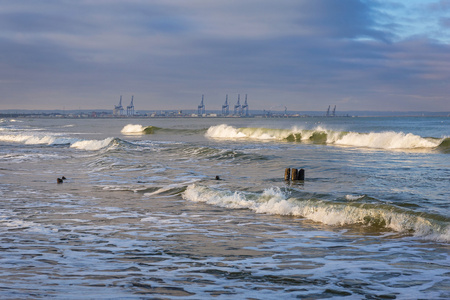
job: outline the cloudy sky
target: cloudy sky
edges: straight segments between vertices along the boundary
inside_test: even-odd
[[[450,111],[450,0],[188,0],[0,0],[0,109],[113,109],[123,94],[123,106],[128,105],[133,94],[136,110],[196,109],[204,93],[207,110],[220,110],[227,94],[230,104],[235,104],[239,93],[242,99],[248,94],[249,109],[284,110],[284,106],[293,111],[324,111],[330,105],[337,105],[338,110],[417,111]]]

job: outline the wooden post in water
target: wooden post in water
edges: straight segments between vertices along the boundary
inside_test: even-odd
[[[286,168],[285,171],[285,180],[290,180],[290,172],[291,174],[290,170],[291,172],[290,168]]]
[[[304,180],[305,178],[305,171],[304,169],[300,169],[298,172],[298,180]]]
[[[298,180],[298,170],[296,168],[292,168],[291,175],[291,180]]]
[[[291,168],[286,168],[285,171],[285,176],[284,178],[286,181],[291,180],[293,181],[300,180],[304,181],[305,179],[305,170],[303,169],[298,169],[294,168],[290,169]]]

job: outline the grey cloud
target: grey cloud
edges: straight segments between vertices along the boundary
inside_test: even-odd
[[[166,109],[194,107],[199,95],[207,92],[209,108],[222,103],[226,94],[248,93],[255,109],[267,108],[275,98],[291,109],[321,110],[332,101],[341,101],[344,109],[402,109],[411,97],[418,110],[423,106],[417,99],[435,101],[435,109],[450,108],[441,99],[450,92],[442,82],[449,80],[449,45],[435,42],[428,38],[402,40],[397,31],[402,27],[401,18],[389,20],[388,9],[402,10],[402,5],[385,7],[382,1],[332,0],[298,1],[290,0],[282,1],[254,0],[234,2],[224,1],[160,1],[58,1],[26,2],[9,1],[0,10],[0,25],[4,29],[0,34],[0,83],[3,93],[0,97],[0,108],[13,108],[18,104],[29,107],[62,105],[91,108],[111,108],[119,94],[135,94],[137,105],[141,99],[141,109]]]

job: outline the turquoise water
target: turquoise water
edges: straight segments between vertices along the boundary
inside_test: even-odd
[[[0,261],[1,275],[0,294],[2,298],[94,298],[98,299],[149,298],[223,299],[236,298],[271,299],[275,297],[325,299],[330,298],[445,299],[449,297],[449,209],[450,155],[449,150],[450,118],[406,118],[308,118],[286,119],[226,118],[111,119],[1,119],[0,124]],[[305,181],[284,181],[285,168],[304,168],[306,175]],[[56,179],[64,175],[66,179],[63,184],[57,184]]]

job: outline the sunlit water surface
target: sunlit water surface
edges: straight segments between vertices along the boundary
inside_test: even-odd
[[[364,299],[450,299],[449,220],[449,185],[450,179],[449,118],[401,118],[203,119],[143,119],[1,119],[0,127],[0,297],[5,299],[46,298],[71,299],[129,299],[152,298],[214,299],[335,298]],[[305,168],[305,181],[284,181],[285,168]],[[67,177],[63,184],[56,184],[56,177]]]

